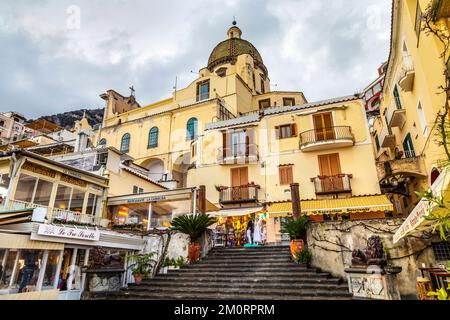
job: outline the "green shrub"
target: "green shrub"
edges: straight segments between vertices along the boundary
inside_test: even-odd
[[[305,248],[301,251],[296,252],[294,260],[298,263],[301,264],[308,264],[311,262],[312,258],[312,254],[310,250],[306,248]]]
[[[285,233],[289,234],[290,239],[293,240],[300,240],[298,239],[306,240],[306,233],[310,222],[307,216],[302,216],[298,218],[296,218],[290,217],[282,223],[282,232]]]
[[[174,218],[172,222],[172,230],[177,231],[181,233],[189,235],[191,243],[195,243],[202,234],[207,228],[215,223],[216,219],[206,214],[195,214],[193,215],[185,215]]]

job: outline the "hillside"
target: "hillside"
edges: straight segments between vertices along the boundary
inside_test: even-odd
[[[101,123],[103,118],[104,109],[93,109],[89,110],[85,109],[78,110],[46,116],[41,117],[37,120],[45,119],[67,129],[72,129],[76,121],[82,119],[84,112],[86,112],[86,117],[90,125],[93,127],[96,125]]]

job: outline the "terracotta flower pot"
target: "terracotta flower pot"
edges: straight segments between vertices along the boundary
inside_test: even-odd
[[[143,282],[142,281],[143,276],[140,274],[134,274],[134,276],[135,284],[139,285]]]
[[[188,247],[188,258],[190,262],[191,263],[195,262],[200,258],[200,254],[201,250],[200,244],[196,243],[190,243]]]
[[[300,239],[298,240],[291,240],[290,245],[291,254],[293,258],[295,258],[295,254],[298,252],[303,250],[304,246],[304,241]]]

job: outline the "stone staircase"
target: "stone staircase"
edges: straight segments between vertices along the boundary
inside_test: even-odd
[[[166,274],[160,274],[152,279],[144,280],[141,285],[131,285],[125,290],[120,293],[103,297],[109,299],[135,299],[156,300],[160,299],[169,300],[181,299],[190,300],[206,300],[210,299],[227,300],[287,300],[322,299],[351,299],[347,284],[343,283],[342,279],[334,278],[328,273],[323,272],[319,269],[298,265],[291,260],[289,247],[273,247],[213,249],[210,254],[197,263],[175,270],[170,271]]]

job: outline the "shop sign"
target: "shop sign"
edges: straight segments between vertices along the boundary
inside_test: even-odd
[[[53,225],[39,224],[38,235],[53,237],[65,238],[82,240],[91,241],[99,241],[100,237],[100,230],[80,229],[72,228],[56,226]]]
[[[155,196],[153,197],[149,197],[134,199],[129,199],[128,198],[127,203],[141,203],[150,202],[163,201],[167,199],[166,196]]]

